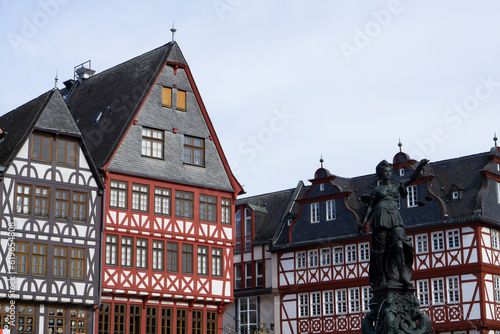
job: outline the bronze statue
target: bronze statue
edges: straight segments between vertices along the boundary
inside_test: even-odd
[[[370,219],[370,228],[372,232],[372,244],[369,275],[372,288],[387,285],[392,285],[400,283],[405,287],[411,286],[410,280],[412,271],[413,253],[413,248],[404,228],[404,224],[398,209],[399,195],[404,199],[407,195],[406,187],[415,182],[423,167],[430,161],[424,158],[409,178],[397,183],[391,184],[391,178],[393,171],[391,164],[384,160],[377,165],[376,172],[381,181],[379,185],[375,187],[369,199],[368,206],[363,219],[358,228],[359,233],[365,231],[367,223]]]

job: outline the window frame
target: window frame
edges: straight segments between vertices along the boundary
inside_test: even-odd
[[[431,279],[432,293],[432,303],[436,305],[445,303],[445,292],[444,279],[442,278],[433,278]]]
[[[344,247],[342,246],[338,246],[333,248],[333,264],[336,265],[343,265],[345,261],[344,260]]]
[[[30,274],[36,276],[47,276],[47,260],[48,246],[45,244],[33,243],[31,249],[31,269]],[[37,250],[34,250],[36,246]]]
[[[346,245],[346,262],[347,264],[356,263],[357,261],[357,249],[356,244],[349,244],[351,245]]]
[[[32,209],[31,205],[32,201],[32,185],[22,184],[17,183],[16,188],[16,214],[27,215],[31,215]],[[27,212],[25,212],[25,209],[27,209]],[[20,200],[21,198],[21,202],[20,204]],[[28,191],[27,193],[25,192]]]
[[[159,159],[164,159],[165,137],[164,130],[157,129],[146,127],[142,127],[141,138],[141,156],[144,157]]]
[[[366,243],[361,243],[358,245],[359,257],[359,261],[362,262],[366,262],[370,260],[370,247],[369,242],[364,242]]]
[[[419,234],[415,236],[415,240],[416,246],[415,253],[418,254],[424,254],[429,252],[428,239],[428,235],[426,234]]]
[[[310,222],[313,223],[319,223],[320,221],[320,203],[318,202],[313,202],[315,203],[310,203]]]
[[[74,191],[72,195],[72,200],[71,205],[72,209],[71,216],[73,221],[80,222],[86,222],[88,215],[88,197],[87,193]]]
[[[422,306],[426,306],[430,305],[429,292],[429,285],[427,280],[420,280],[418,281],[417,282],[417,296]]]
[[[320,317],[322,314],[322,309],[321,292],[317,291],[315,292],[311,292],[310,295],[310,316],[313,317]]]
[[[152,270],[157,271],[164,271],[165,267],[164,262],[165,264],[165,244],[164,240],[160,240],[154,239],[152,241]]]
[[[413,208],[418,206],[418,198],[417,185],[411,185],[413,186],[408,186],[406,190],[407,190],[407,208]]]
[[[169,216],[171,215],[172,193],[172,191],[170,188],[160,187],[155,186],[154,191],[154,213]]]
[[[52,136],[40,134],[38,133],[33,133],[32,136],[31,159],[33,160],[47,162],[51,162],[52,160],[52,144],[53,140],[54,140]],[[47,153],[47,151],[43,149],[48,147],[48,153],[49,157],[47,158],[43,158],[43,155]],[[38,137],[40,137],[40,143],[36,143],[34,139]],[[44,138],[49,140],[48,145],[42,141]],[[35,157],[35,152],[39,152],[40,157]],[[35,148],[39,148],[36,151]]]
[[[167,241],[167,264],[166,268],[168,273],[178,273],[179,271],[179,243],[177,242]]]
[[[34,197],[33,206],[33,215],[37,217],[41,217],[45,218],[49,217],[50,213],[50,200],[51,190],[49,187],[37,186],[35,185]],[[42,190],[40,194],[37,193],[38,190]]]
[[[110,208],[114,209],[118,209],[127,210],[128,204],[128,181],[116,180],[112,179],[110,182],[110,197],[109,204]]]
[[[119,242],[119,237],[118,235],[110,234],[106,234],[105,257],[105,265],[112,266],[118,266]]]
[[[327,201],[326,202],[326,221],[331,221],[336,220],[336,205],[335,200],[329,200]]]
[[[331,265],[331,248],[327,247],[329,248],[323,248],[320,250],[321,256],[321,264],[320,262],[321,267],[326,267]]]
[[[223,249],[221,248],[216,247],[212,247],[212,276],[215,277],[223,277]]]
[[[71,166],[76,166],[77,154],[77,147],[76,142],[77,141],[58,137],[57,140],[56,159],[56,163]],[[69,161],[72,157],[73,161]],[[71,150],[73,155],[71,157]],[[65,144],[62,147],[61,144]],[[59,158],[62,157],[62,160]]]
[[[171,108],[173,104],[172,102],[172,98],[173,94],[172,93],[173,89],[170,87],[162,86],[162,106],[165,107],[169,107]]]
[[[193,274],[193,263],[194,249],[193,244],[186,243],[182,243],[182,274]]]
[[[199,208],[200,220],[207,222],[217,222],[217,196],[203,194],[199,194]]]
[[[435,231],[437,232],[432,232],[431,236],[432,240],[432,251],[435,252],[443,251],[445,250],[445,246],[444,235],[443,231]]]
[[[209,267],[208,263],[209,259],[209,255],[208,250],[209,252],[209,247],[207,246],[198,245],[197,248],[197,269],[198,275],[207,276],[209,275]]]
[[[447,241],[447,246],[448,250],[460,249],[461,245],[460,240],[460,233],[459,229],[454,229],[452,230],[448,230],[446,231]]]
[[[447,303],[451,304],[455,304],[460,303],[460,283],[459,276],[451,276],[446,278],[447,298]]]
[[[206,151],[205,139],[197,137],[192,136],[184,135],[183,156],[183,163],[189,165],[196,166],[205,167],[206,155],[205,157]]]
[[[297,251],[295,255],[296,264],[296,268],[299,269],[306,269],[307,267],[307,256],[306,251]]]
[[[229,198],[221,198],[221,223],[224,224],[231,225],[231,218],[232,217],[231,210],[231,199]]]
[[[54,245],[53,250],[53,267],[52,274],[53,272],[53,277],[64,278],[68,276],[68,246]],[[60,254],[62,253],[63,250],[64,254]]]
[[[147,270],[148,268],[149,243],[147,238],[136,238],[135,243],[135,268],[141,270]]]
[[[175,217],[179,218],[194,219],[194,193],[186,191],[179,190],[175,190]]]
[[[85,264],[86,256],[86,252],[85,248],[76,247],[72,247],[70,251],[70,278],[73,279],[84,279],[86,275],[86,269]],[[81,256],[77,253],[75,252],[81,252]],[[76,274],[74,274],[74,271],[76,271]]]
[[[68,220],[70,216],[71,197],[71,192],[68,190],[59,189],[55,189],[55,193],[54,218],[57,219],[64,220]],[[66,198],[63,198],[65,194]]]
[[[347,289],[343,288],[345,289],[339,289],[335,290],[336,292],[335,296],[336,298],[335,302],[336,308],[336,314],[348,314],[348,310]]]
[[[298,314],[299,318],[305,318],[309,317],[309,294],[307,293],[299,293],[297,298],[298,300]]]
[[[328,291],[323,291],[323,303],[322,301],[323,307],[323,315],[328,316],[333,315],[335,314],[335,310],[334,291],[332,290],[326,290]]]
[[[142,212],[146,213],[149,212],[149,192],[150,188],[149,185],[138,183],[133,182],[131,187],[132,193],[131,210],[137,212]]]
[[[121,267],[128,268],[133,268],[134,264],[135,255],[134,252],[134,238],[129,236],[121,236],[121,240],[120,243],[121,247],[120,252],[120,263]]]

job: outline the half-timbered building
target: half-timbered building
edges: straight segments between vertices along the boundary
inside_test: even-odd
[[[103,185],[84,145],[80,132],[59,91],[53,90],[0,117],[0,239],[0,328],[10,329],[10,333],[91,333],[95,325],[94,312],[99,305],[100,287],[100,272],[101,209]]]
[[[220,333],[223,311],[233,300],[233,288],[234,203],[242,189],[231,171],[187,63],[177,43],[172,42],[95,75],[87,68],[77,69],[80,77],[66,82],[65,99],[85,139],[94,160],[101,172],[105,183],[102,283],[102,298],[98,316],[97,333],[133,334],[138,333]]]
[[[498,333],[500,326],[500,249],[499,241],[500,218],[500,149],[496,146],[489,152],[428,164],[416,181],[407,188],[408,196],[399,200],[399,209],[415,251],[412,279],[421,308],[431,317],[434,331],[441,333]],[[298,198],[266,199],[268,206],[261,203],[252,209],[259,196],[238,200],[251,213],[274,210],[280,211],[275,217],[280,223],[272,222],[268,226],[277,226],[269,248],[274,265],[270,273],[275,279],[272,286],[275,297],[274,330],[278,333],[361,333],[361,321],[369,308],[371,293],[368,275],[369,269],[371,236],[369,232],[358,234],[357,227],[362,218],[366,207],[365,200],[379,181],[375,174],[351,178],[337,177],[321,166],[306,187],[299,183],[296,189],[286,190],[288,194],[295,193]],[[396,182],[409,177],[418,163],[400,151],[392,160],[394,171],[392,180]],[[245,261],[241,260],[241,270],[235,260],[237,274],[245,269]],[[236,286],[247,276],[235,274]],[[246,242],[258,249],[258,238]]]

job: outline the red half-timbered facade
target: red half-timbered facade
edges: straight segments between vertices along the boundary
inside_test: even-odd
[[[188,66],[176,42],[172,42],[108,70],[78,81],[67,81],[67,102],[85,138],[96,163],[101,169],[105,185],[102,281],[102,294],[95,333],[111,333],[221,333],[222,313],[233,300],[234,203],[242,189],[230,170],[212,124],[206,111]]]

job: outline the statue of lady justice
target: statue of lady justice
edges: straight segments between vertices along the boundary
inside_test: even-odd
[[[399,283],[406,287],[411,285],[410,280],[412,272],[413,250],[411,242],[404,229],[404,224],[397,206],[399,195],[404,199],[407,195],[406,187],[415,181],[423,168],[429,161],[424,158],[409,178],[396,183],[390,182],[393,171],[392,165],[385,160],[379,163],[376,168],[376,174],[381,180],[380,184],[375,187],[369,199],[368,206],[363,219],[357,228],[360,232],[365,231],[369,219],[372,232],[372,245],[369,275],[370,285],[374,288],[384,285],[394,285]]]

